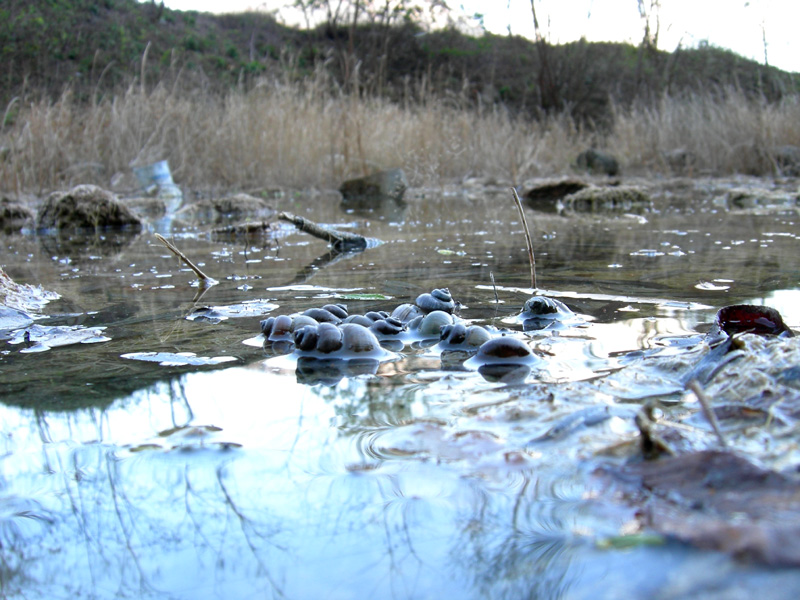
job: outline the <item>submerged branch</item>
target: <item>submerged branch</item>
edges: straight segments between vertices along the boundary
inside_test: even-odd
[[[524,229],[525,236],[528,252],[531,276],[531,287],[534,291],[538,288],[537,284],[535,268],[535,257],[530,234],[523,208],[516,189],[512,187],[511,189],[514,197]]]
[[[331,244],[334,249],[341,251],[366,249],[368,245],[367,240],[364,236],[348,232],[341,231],[324,227],[310,220],[300,216],[285,212],[281,212],[278,216],[279,219],[293,224],[300,230],[313,236],[324,240]]]
[[[164,245],[187,265],[198,277],[203,285],[208,286],[216,284],[218,282],[207,275],[202,271],[184,254],[175,246],[160,234],[156,233],[155,237]]]

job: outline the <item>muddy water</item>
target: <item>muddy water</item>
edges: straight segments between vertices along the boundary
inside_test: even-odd
[[[768,569],[639,531],[634,509],[612,499],[591,475],[598,465],[635,459],[637,432],[633,417],[648,397],[679,406],[688,396],[668,376],[646,369],[628,378],[625,369],[645,353],[668,356],[693,351],[720,305],[747,302],[774,306],[792,328],[800,327],[799,219],[791,185],[777,201],[771,182],[699,182],[661,188],[654,211],[563,215],[527,210],[536,249],[538,284],[586,318],[580,328],[526,335],[544,361],[519,384],[492,383],[458,361],[443,360],[435,348],[408,347],[368,375],[349,376],[345,372],[298,374],[294,360],[242,342],[259,334],[259,319],[336,301],[346,303],[352,313],[391,308],[435,287],[449,287],[467,320],[522,332],[512,319],[529,295],[530,280],[522,228],[507,191],[429,191],[383,213],[342,212],[337,196],[282,198],[277,207],[384,241],[363,253],[331,257],[324,243],[286,227],[271,238],[223,239],[206,234],[210,225],[173,220],[173,241],[219,283],[205,291],[149,232],[138,235],[45,236],[21,235],[3,238],[2,265],[17,282],[38,282],[62,296],[45,307],[38,325],[96,328],[107,340],[24,353],[28,344],[0,342],[2,476],[0,530],[3,593],[9,597],[330,598],[370,597],[427,598],[442,594],[468,598],[728,597],[734,592],[793,599],[800,591],[798,571]],[[730,186],[770,191],[767,200],[731,201]],[[122,356],[157,352],[180,365],[166,365]],[[787,444],[780,468],[798,464]],[[713,439],[705,427],[696,433],[699,446]],[[189,318],[212,306],[217,318]]]

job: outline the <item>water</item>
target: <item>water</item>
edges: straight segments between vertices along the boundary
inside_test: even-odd
[[[385,241],[366,252],[329,259],[325,243],[287,228],[272,239],[216,239],[205,226],[175,232],[174,243],[220,283],[204,291],[192,284],[195,277],[150,235],[67,237],[24,235],[3,238],[3,264],[17,282],[37,283],[63,296],[45,307],[38,325],[102,328],[107,340],[24,354],[24,344],[1,343],[0,583],[6,597],[281,598],[428,598],[440,595],[469,598],[728,597],[735,592],[778,598],[796,597],[800,587],[798,571],[766,569],[668,540],[611,550],[605,542],[636,531],[636,509],[612,498],[593,473],[598,464],[619,464],[635,453],[635,414],[647,395],[680,400],[667,375],[646,370],[640,378],[623,376],[642,350],[679,356],[699,340],[719,306],[745,302],[778,307],[790,327],[800,326],[797,210],[794,201],[740,208],[719,202],[729,182],[666,193],[654,210],[635,215],[561,215],[527,212],[534,235],[539,283],[588,320],[584,327],[532,336],[546,364],[517,385],[494,383],[427,348],[405,348],[398,360],[381,362],[375,375],[329,377],[328,385],[303,383],[291,361],[242,342],[258,334],[260,318],[343,301],[352,313],[391,308],[435,287],[448,287],[470,321],[505,328],[529,295],[527,253],[516,209],[506,191],[431,192],[386,215],[342,213],[334,196],[283,199],[278,207]],[[146,352],[193,353],[185,367],[126,359],[122,355]],[[215,321],[186,319],[200,308],[238,306]],[[227,361],[199,366],[197,357]]]

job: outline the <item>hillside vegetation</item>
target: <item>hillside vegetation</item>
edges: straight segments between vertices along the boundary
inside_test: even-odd
[[[558,46],[509,36],[468,37],[454,29],[425,31],[411,21],[396,26],[320,27],[313,30],[289,29],[265,14],[214,15],[169,10],[160,5],[129,0],[7,0],[0,6],[1,100],[5,108],[0,135],[0,190],[33,191],[86,181],[108,185],[135,164],[168,158],[178,181],[192,185],[258,188],[268,186],[336,186],[340,178],[387,166],[404,166],[415,184],[481,176],[514,182],[565,171],[577,152],[588,146],[611,147],[628,169],[663,170],[665,153],[681,148],[694,156],[697,172],[775,172],[774,147],[800,143],[797,77],[711,46],[666,53],[649,46],[579,42]]]

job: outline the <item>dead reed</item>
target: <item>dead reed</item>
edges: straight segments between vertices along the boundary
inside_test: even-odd
[[[556,115],[534,121],[511,115],[501,107],[467,109],[464,98],[436,98],[422,93],[413,102],[397,103],[342,92],[322,72],[303,82],[267,82],[248,92],[234,90],[222,97],[187,91],[180,86],[161,83],[152,88],[136,83],[119,93],[89,103],[77,100],[69,90],[55,102],[10,103],[0,130],[0,191],[38,194],[79,183],[93,183],[121,191],[131,185],[130,167],[168,159],[177,183],[195,188],[241,189],[288,188],[335,188],[345,178],[381,168],[402,166],[413,185],[436,185],[484,176],[503,184],[518,185],[530,178],[566,174],[576,154],[598,141],[597,135],[576,125],[568,115]],[[774,105],[750,100],[732,90],[723,94],[663,99],[655,105],[613,108],[613,127],[599,142],[619,157],[626,171],[663,172],[670,168],[664,155],[679,148],[691,153],[693,169],[717,174],[746,173],[764,174],[773,171],[772,149],[783,144],[800,145],[800,102],[794,96]]]

